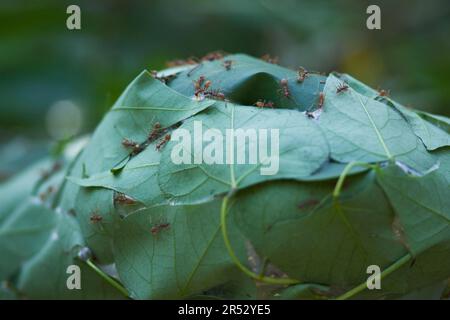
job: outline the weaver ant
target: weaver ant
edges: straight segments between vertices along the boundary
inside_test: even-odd
[[[378,91],[380,97],[386,97],[390,96],[390,90],[380,89]]]
[[[261,108],[268,107],[272,108],[274,107],[274,103],[271,101],[267,101],[267,102],[264,100],[259,99],[256,103],[254,103],[255,106]]]
[[[47,200],[50,195],[51,197],[51,195],[55,190],[56,189],[52,186],[50,186],[46,189],[47,190],[39,194],[39,196],[40,200],[44,202],[45,201]]]
[[[123,204],[132,205],[136,203],[136,201],[132,198],[122,193],[116,193],[114,197],[114,201],[118,203]]]
[[[51,170],[42,170],[41,173],[41,178],[45,180],[47,179],[53,174],[58,171],[62,168],[62,166],[61,162],[57,161],[56,162],[55,161],[50,169]]]
[[[170,141],[171,136],[170,134],[166,134],[163,138],[164,139],[160,140],[156,146],[156,150],[160,151],[163,146],[169,141]]]
[[[199,80],[194,81],[194,86],[195,90],[200,90],[202,88],[204,80],[205,80],[205,78],[202,74],[198,79]]]
[[[325,100],[325,96],[323,92],[322,92],[319,94],[318,107],[320,110],[323,106]]]
[[[94,224],[101,222],[103,219],[103,217],[96,212],[98,211],[94,211],[94,213],[93,211],[90,217],[90,222]]]
[[[203,90],[204,91],[205,91],[211,86],[212,82],[209,80],[208,80],[204,83]]]
[[[164,229],[168,229],[170,227],[170,223],[162,223],[152,226],[152,228],[150,230],[153,236],[156,236],[160,231]]]
[[[156,122],[153,127],[151,132],[149,133],[148,137],[148,141],[152,141],[157,138],[158,135],[161,129],[161,124],[158,122]]]
[[[139,153],[143,150],[143,146],[131,140],[127,139],[123,139],[122,141],[122,145],[126,148],[131,148],[132,150],[132,154],[135,155]]]
[[[350,88],[349,87],[348,85],[344,83],[340,83],[337,87],[336,89],[336,93],[338,93],[338,94],[342,92],[346,91]]]
[[[281,89],[280,90],[286,98],[288,98],[290,97],[290,93],[288,87],[288,80],[284,78],[280,80]]]
[[[198,80],[194,81],[194,90],[195,88],[194,95],[196,96],[200,95],[202,93],[206,90],[204,87],[205,78],[203,75],[199,77]],[[211,82],[209,81],[207,85],[207,89],[210,86]]]
[[[166,65],[169,67],[173,67],[185,65],[191,65],[196,64],[198,63],[198,59],[195,57],[190,57],[186,59],[185,60],[181,59],[174,60],[166,62]]]
[[[298,73],[297,77],[297,81],[298,83],[302,83],[310,73],[310,72],[305,69],[306,68],[300,67],[298,71],[296,72]]]
[[[208,53],[200,59],[203,61],[211,61],[218,60],[223,58],[225,54],[223,51],[215,51]]]
[[[278,64],[278,60],[279,61],[278,57],[272,57],[268,54],[264,54],[261,58],[263,61],[273,64]]]
[[[225,100],[225,94],[221,92],[218,90],[207,90],[209,91],[205,91],[204,94],[205,96],[211,99],[224,100]]]

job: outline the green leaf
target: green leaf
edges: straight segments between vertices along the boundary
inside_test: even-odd
[[[27,200],[15,210],[7,218],[0,226],[0,257],[0,280],[8,280],[14,273],[18,271],[22,263],[38,252],[50,236],[50,232],[55,226],[57,218],[54,212],[41,204],[37,198],[33,200]]]
[[[428,150],[434,150],[446,146],[450,146],[450,134],[422,118],[418,114],[399,105],[395,104],[396,106],[402,113],[406,118],[415,133],[422,141]]]
[[[382,191],[377,185],[373,171],[360,175],[348,177],[338,202],[334,202],[331,195],[335,185],[334,181],[312,182],[276,181],[255,186],[238,192],[232,211],[234,221],[253,245],[260,256],[267,259],[290,277],[307,284],[319,284],[342,289],[356,285],[367,278],[366,267],[372,264],[383,266],[389,265],[400,256],[404,255],[406,251],[395,237],[391,227],[394,215]]]
[[[189,142],[192,151],[182,148],[188,154],[192,164],[174,164],[172,157],[172,151],[176,142],[172,141],[165,147],[162,154],[158,177],[161,189],[165,193],[173,200],[179,203],[186,203],[200,201],[228,191],[233,188],[241,188],[265,181],[283,178],[301,179],[310,175],[319,169],[328,159],[328,146],[319,127],[315,123],[300,112],[287,110],[263,110],[256,108],[232,105],[228,103],[206,111],[186,121],[180,128],[189,130],[191,137],[195,136],[195,121],[201,121],[202,130],[213,128],[219,130],[223,137],[223,143],[219,148],[223,148],[223,164],[193,164],[196,151]],[[238,143],[234,143],[234,156],[239,152],[245,153],[247,163],[230,165],[225,164],[226,154],[226,129],[258,130],[267,128],[268,147],[272,148],[271,129],[279,130],[279,170],[273,175],[262,175],[261,168],[268,166],[259,155],[254,164],[249,164],[249,159],[250,140],[255,145],[257,141],[255,137],[245,139],[245,151]]]
[[[199,205],[187,206],[163,206],[139,211],[126,217],[121,223],[114,237],[114,249],[117,269],[121,280],[131,293],[133,298],[144,299],[165,299],[184,298],[200,294],[204,291],[231,281],[236,275],[241,275],[227,254],[220,230],[220,200]],[[239,256],[244,259],[244,241],[236,229],[231,228],[230,236],[233,240],[234,247]],[[151,229],[162,224],[170,224],[153,233]]]
[[[155,143],[151,143],[144,151],[134,157],[122,168],[121,172],[117,174],[113,173],[109,170],[94,174],[86,178],[68,177],[70,181],[84,187],[101,187],[111,189],[129,196],[143,203],[148,206],[160,204],[166,202],[162,196],[161,191],[157,182],[157,175],[161,153],[155,149]]]
[[[21,205],[24,198],[30,195],[36,185],[42,178],[42,173],[51,168],[51,161],[48,159],[44,159],[34,164],[19,174],[15,176],[6,182],[0,185],[0,224],[12,214],[15,208]]]
[[[366,290],[354,297],[358,299],[398,299],[403,297],[408,293],[416,292],[418,290],[429,288],[432,285],[449,278],[450,262],[450,241],[446,241],[438,244],[424,251],[415,257],[413,265],[406,263],[392,274],[386,277],[382,281],[382,290]],[[427,299],[432,298],[428,295]]]
[[[439,115],[436,115],[420,111],[416,111],[421,117],[430,122],[440,129],[450,134],[450,119],[447,117]]]
[[[360,94],[350,88],[338,93],[337,88],[342,82],[334,76],[330,75],[325,86],[325,103],[319,122],[326,134],[330,146],[332,158],[340,162],[362,161],[367,162],[377,162],[395,158],[405,163],[418,171],[425,171],[434,165],[432,158],[423,151],[423,144],[416,136],[402,116],[396,111],[384,104]],[[416,161],[418,156],[422,157],[421,162]]]
[[[367,97],[373,99],[377,98],[380,94],[375,90],[367,85],[347,74],[342,74],[332,73],[332,75],[338,78],[343,82],[347,84],[354,90],[358,93]]]
[[[449,173],[441,170],[436,170],[422,177],[412,176],[407,175],[397,167],[387,167],[377,175],[378,181],[383,188],[393,207],[399,219],[404,231],[409,245],[415,255],[438,243],[446,240],[450,240],[450,208],[449,185],[445,175]]]
[[[344,74],[339,78],[351,86],[355,91],[372,99],[376,99],[397,110],[405,119],[410,125],[413,131],[422,141],[428,150],[433,150],[450,144],[450,122],[448,118],[434,115],[406,108],[400,104],[387,97],[380,97],[378,92],[359,81],[348,75]]]
[[[123,298],[118,291],[105,281],[85,264],[76,258],[78,250],[84,243],[79,227],[75,219],[67,215],[59,214],[57,223],[55,227],[51,232],[49,238],[40,251],[25,263],[23,267],[17,282],[17,289],[30,299],[114,299]],[[67,280],[70,274],[67,273],[67,268],[71,265],[78,265],[81,270],[81,290],[75,289],[71,290],[67,288]]]
[[[90,249],[98,262],[105,264],[114,263],[112,243],[112,236],[114,225],[117,219],[113,201],[113,190],[98,188],[82,188],[77,195],[74,212],[86,244]],[[93,215],[101,217],[101,221],[95,221],[91,220]]]

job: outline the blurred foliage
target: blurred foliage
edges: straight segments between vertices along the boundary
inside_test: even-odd
[[[80,108],[82,113],[81,133],[90,131],[109,108],[128,82],[144,68],[163,69],[169,60],[203,55],[210,51],[221,49],[231,53],[240,52],[258,56],[268,53],[279,58],[281,64],[295,68],[302,65],[310,69],[326,72],[334,70],[347,73],[372,86],[390,89],[394,98],[404,104],[431,112],[449,115],[450,95],[450,44],[448,37],[450,26],[450,3],[446,0],[424,1],[418,0],[376,1],[382,11],[382,31],[366,30],[366,8],[372,1],[343,0],[339,1],[284,1],[282,6],[278,1],[233,0],[201,1],[172,0],[132,1],[61,1],[43,0],[39,1],[8,0],[0,2],[0,97],[0,145],[18,136],[39,141],[51,139],[47,113],[54,104],[66,99]],[[69,4],[79,4],[82,14],[82,31],[69,31],[66,27],[66,9]],[[29,143],[28,153],[34,153],[35,143]],[[4,164],[0,162],[0,172],[4,174]],[[1,147],[2,159],[5,148]]]

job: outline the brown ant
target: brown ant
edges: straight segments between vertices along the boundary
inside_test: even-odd
[[[386,97],[390,96],[390,90],[380,89],[378,91],[380,97]]]
[[[166,62],[166,65],[169,67],[173,67],[185,65],[191,65],[196,64],[198,63],[198,59],[195,57],[190,57],[186,59],[185,60],[181,59],[174,60]]]
[[[170,141],[171,136],[170,134],[166,134],[162,140],[160,140],[156,146],[156,150],[160,151],[163,146],[169,141]]]
[[[274,107],[274,103],[271,101],[267,101],[267,102],[264,100],[259,99],[256,103],[254,103],[255,106],[259,108],[269,107],[272,108]]]
[[[309,71],[302,67],[301,66],[297,72],[298,73],[297,77],[297,81],[298,83],[302,83],[310,73]]]
[[[225,100],[225,94],[221,92],[218,90],[209,90],[204,92],[204,95],[209,98],[212,99],[223,100],[221,101]]]
[[[208,53],[200,59],[203,61],[211,61],[218,60],[224,58],[224,55],[227,55],[222,51],[215,51]]]
[[[42,170],[41,173],[41,178],[45,180],[47,179],[53,174],[58,171],[62,168],[62,164],[58,161],[57,161],[53,163],[52,167],[48,170]]]
[[[157,121],[154,125],[152,130],[148,136],[148,140],[150,141],[153,141],[158,135],[161,129],[161,124],[158,122]]]
[[[194,86],[195,92],[194,90],[194,95],[197,96],[204,92],[205,90],[205,88],[203,86],[204,80],[205,82],[205,78],[203,75],[199,77],[198,80],[194,81]],[[210,84],[210,82],[209,81],[208,88]]]
[[[232,65],[233,61],[229,60],[225,60],[223,63],[223,65],[226,70],[227,71],[231,70]]]
[[[90,218],[90,222],[94,224],[101,222],[103,219],[103,217],[96,212],[98,211],[94,211],[91,215]]]
[[[278,64],[279,60],[279,58],[277,57],[273,57],[268,54],[264,54],[261,58],[263,61],[273,64]]]
[[[55,193],[55,188],[52,186],[48,186],[48,188],[46,190],[39,194],[39,196],[40,200],[44,202],[45,201],[49,198],[54,191]]]
[[[143,146],[131,140],[127,139],[123,139],[122,141],[122,145],[126,148],[131,148],[132,150],[132,154],[135,155],[139,153],[143,150]]]
[[[170,223],[161,223],[153,226],[150,230],[153,236],[156,236],[161,230],[166,229],[170,227]]]
[[[322,92],[319,94],[318,107],[320,110],[323,106],[325,100],[325,96],[323,92]]]
[[[337,86],[336,91],[337,95],[338,94],[342,92],[346,91],[350,88],[349,87],[348,85],[344,83],[341,83]]]
[[[281,89],[280,90],[286,98],[288,98],[290,97],[290,93],[288,87],[288,80],[284,78],[280,80]]]
[[[200,90],[202,88],[204,80],[205,80],[205,78],[202,74],[198,79],[199,80],[194,81],[194,86],[195,90]]]
[[[132,205],[136,203],[136,201],[132,198],[122,193],[117,193],[116,195],[115,193],[114,200],[116,202],[122,204]]]
[[[206,81],[203,87],[203,91],[205,91],[211,86],[212,82],[209,80],[207,81]]]
[[[204,76],[200,76],[198,80],[194,81],[194,90],[195,88],[194,95],[197,97],[202,94],[206,97],[213,99],[224,100],[225,100],[225,95],[221,92],[218,90],[208,90],[210,87],[212,83],[209,79],[205,83],[205,78]]]

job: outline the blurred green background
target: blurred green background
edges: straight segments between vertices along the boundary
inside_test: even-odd
[[[287,1],[249,0],[183,1],[179,0],[125,1],[121,0],[99,1],[16,1],[2,0],[0,6],[0,181],[21,169],[24,165],[48,152],[49,141],[56,140],[68,133],[84,134],[91,131],[128,83],[143,69],[162,69],[168,60],[204,55],[210,51],[221,50],[232,53],[242,52],[259,57],[266,53],[279,57],[280,64],[294,68],[304,66],[308,69],[324,72],[337,71],[349,73],[375,88],[390,89],[393,98],[408,106],[450,116],[450,0],[402,0],[388,1],[343,0]],[[66,7],[74,3],[81,7],[82,30],[69,31],[66,27]],[[366,9],[369,4],[377,4],[381,7],[382,29],[371,31],[366,28]]]

